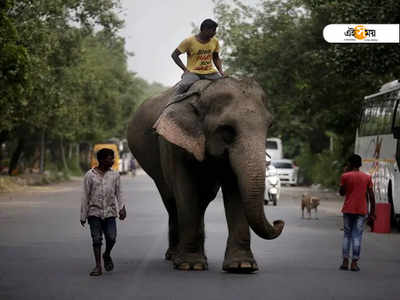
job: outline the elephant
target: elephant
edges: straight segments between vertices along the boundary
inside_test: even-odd
[[[262,239],[274,239],[280,235],[284,226],[284,221],[278,220],[271,223],[266,219],[264,210],[265,170],[265,143],[268,129],[272,121],[272,116],[267,109],[267,103],[264,91],[256,81],[246,78],[224,77],[214,81],[202,80],[195,83],[179,101],[170,101],[175,97],[173,87],[159,95],[148,99],[137,109],[128,125],[127,137],[129,148],[144,170],[154,181],[158,189],[169,216],[168,223],[169,228],[168,237],[169,245],[164,258],[172,261],[174,268],[180,270],[207,270],[208,266],[204,246],[205,235],[204,216],[208,204],[214,199],[221,187],[228,230],[228,235],[223,266],[224,271],[236,273],[249,273],[257,271],[258,267],[250,247],[250,228]]]

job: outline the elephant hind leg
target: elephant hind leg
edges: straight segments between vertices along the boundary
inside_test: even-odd
[[[168,260],[173,260],[175,256],[176,256],[178,251],[179,237],[178,223],[177,212],[176,208],[175,199],[171,198],[164,201],[163,199],[163,201],[165,205],[169,216],[168,225],[168,248],[165,254],[165,259]]]
[[[173,260],[176,255],[177,255],[178,249],[179,239],[178,228],[178,224],[176,214],[176,212],[171,212],[173,213],[169,213],[169,229],[168,234],[169,246],[165,254],[165,259],[168,260]]]
[[[179,241],[178,220],[177,215],[176,200],[169,191],[164,181],[160,179],[161,180],[155,180],[155,182],[160,194],[164,205],[168,213],[169,218],[168,221],[168,248],[165,254],[165,260],[173,260],[177,253]]]

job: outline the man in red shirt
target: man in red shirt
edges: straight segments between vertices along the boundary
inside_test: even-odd
[[[344,270],[348,270],[349,262],[350,247],[352,246],[352,256],[351,271],[360,271],[357,262],[360,256],[361,243],[364,225],[367,214],[370,219],[375,219],[375,200],[371,176],[360,171],[359,169],[362,164],[360,155],[352,154],[348,160],[348,164],[347,169],[341,178],[339,194],[346,197],[342,209],[344,225],[343,254],[343,262],[339,269]],[[367,196],[370,203],[370,214],[368,215]]]

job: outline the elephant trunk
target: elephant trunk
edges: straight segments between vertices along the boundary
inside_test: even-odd
[[[231,152],[230,158],[232,167],[237,177],[238,184],[246,215],[250,227],[259,237],[266,239],[274,239],[280,235],[284,226],[284,222],[280,220],[274,221],[272,226],[265,217],[264,208],[265,174],[266,167],[265,154],[265,146],[262,139],[260,140],[246,141],[247,146],[242,144],[238,148]]]

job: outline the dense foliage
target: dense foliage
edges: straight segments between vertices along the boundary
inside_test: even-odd
[[[55,161],[66,167],[64,148],[76,144],[90,144],[113,137],[124,138],[127,120],[139,102],[143,100],[154,87],[127,70],[127,57],[124,39],[117,34],[124,22],[118,16],[120,5],[118,0],[5,0],[0,3],[0,112],[2,116],[0,120],[0,144],[6,145],[7,158],[0,149],[0,161],[3,167],[8,164],[10,175],[17,167],[20,156],[24,157],[25,163],[32,162],[37,159],[38,145],[45,142]],[[158,86],[157,92],[164,87]]]
[[[376,92],[383,83],[400,77],[400,53],[399,44],[329,44],[323,40],[322,29],[329,24],[364,24],[397,23],[400,15],[400,2],[395,1],[352,0],[348,1],[280,0],[261,1],[257,7],[249,7],[235,0],[233,5],[223,0],[215,1],[215,12],[219,25],[219,38],[223,41],[225,52],[223,56],[230,73],[252,76],[259,81],[267,93],[275,120],[269,136],[280,136],[284,144],[284,152],[287,157],[296,158],[302,169],[306,180],[332,185],[334,181],[326,174],[326,183],[320,173],[330,170],[333,176],[337,176],[345,157],[352,151],[356,128],[358,124],[362,100],[364,96]]]

